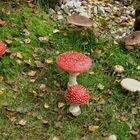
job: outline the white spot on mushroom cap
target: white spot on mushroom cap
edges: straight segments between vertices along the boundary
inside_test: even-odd
[[[125,89],[132,92],[138,92],[136,91],[140,92],[140,82],[134,79],[128,78],[126,78],[121,81],[121,86]]]

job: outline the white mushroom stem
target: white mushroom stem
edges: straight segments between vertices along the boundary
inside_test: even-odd
[[[81,110],[79,106],[80,105],[77,105],[71,104],[69,109],[70,113],[72,113],[73,116],[77,116],[81,114]]]
[[[69,78],[68,87],[70,87],[77,84],[77,80],[76,82],[77,76],[80,74],[78,73],[69,73]]]

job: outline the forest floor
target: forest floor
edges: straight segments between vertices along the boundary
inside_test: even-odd
[[[126,50],[123,44],[120,44],[103,34],[99,36],[95,35],[92,30],[85,30],[82,32],[80,38],[76,33],[76,28],[74,28],[62,21],[52,21],[46,13],[41,8],[29,6],[25,3],[18,3],[14,5],[10,3],[6,3],[0,2],[0,40],[4,41],[7,45],[8,51],[1,57],[0,66],[0,140],[83,140],[106,140],[109,135],[113,134],[117,136],[118,140],[135,140],[140,138],[140,94],[136,93],[135,94],[129,93],[122,89],[119,82],[124,78],[128,77],[140,80],[140,72],[137,68],[140,63],[140,48],[137,48],[131,51]],[[68,111],[69,103],[65,100],[64,95],[67,88],[68,74],[57,67],[55,60],[58,55],[67,51],[77,51],[87,55],[94,60],[92,67],[88,72],[80,74],[77,81],[88,89],[90,96],[89,104],[81,107],[82,111],[81,115],[77,117],[73,117]],[[114,65],[122,65],[126,71],[120,74],[114,72]]]

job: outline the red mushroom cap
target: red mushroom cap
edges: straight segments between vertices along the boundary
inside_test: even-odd
[[[81,105],[87,102],[89,98],[89,95],[87,90],[84,86],[80,85],[77,84],[77,85],[72,86],[68,89],[66,94],[66,98],[70,103],[75,104]]]
[[[77,52],[67,52],[60,54],[57,58],[56,62],[59,67],[64,70],[68,72],[74,72],[72,73],[76,72],[74,73],[78,72],[82,72],[86,71],[91,67],[92,63],[92,59],[85,55],[81,53]]]
[[[6,44],[4,42],[0,41],[0,55],[3,55],[5,53],[6,49]]]

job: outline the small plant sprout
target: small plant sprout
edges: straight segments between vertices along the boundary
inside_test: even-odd
[[[79,105],[83,105],[84,104],[88,101],[89,97],[88,91],[87,90],[84,86],[80,85],[76,84],[78,85],[75,85],[69,88],[66,93],[66,98],[70,103],[71,104],[69,110],[72,114],[72,115],[77,116],[81,114],[81,110],[79,106]]]
[[[121,86],[125,89],[131,92],[140,92],[140,82],[134,79],[128,78],[126,78],[121,81]]]
[[[2,56],[6,51],[6,47],[7,45],[2,41],[0,41],[0,56]]]
[[[72,86],[77,84],[77,83],[76,79],[79,74],[79,73],[87,71],[91,67],[92,63],[92,59],[85,55],[81,53],[77,52],[66,52],[61,54],[57,57],[56,61],[57,65],[62,69],[65,71],[69,72],[69,78],[68,87]]]

